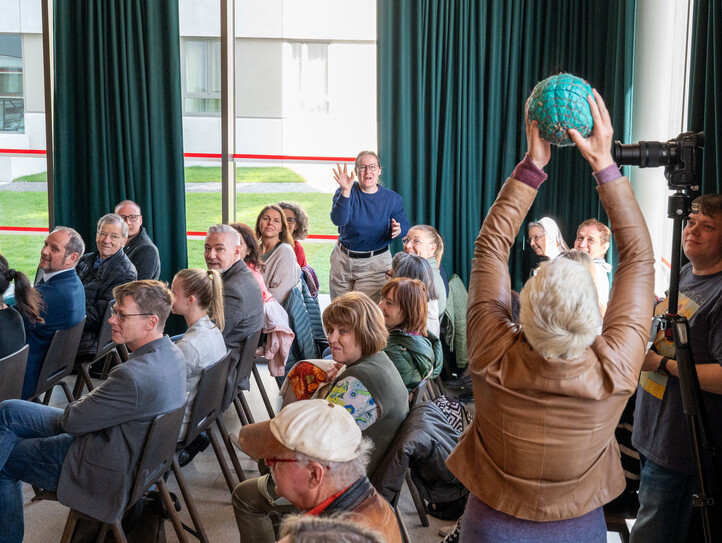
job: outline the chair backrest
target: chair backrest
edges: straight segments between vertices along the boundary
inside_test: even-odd
[[[112,309],[115,304],[115,300],[111,300],[108,304],[102,321],[98,337],[97,348],[95,355],[95,360],[101,359],[116,348],[117,344],[112,339],[112,327],[109,322],[108,322],[111,316]]]
[[[68,329],[55,331],[43,361],[39,375],[34,397],[49,390],[70,373],[73,369],[86,318],[84,317],[79,323]]]
[[[251,334],[246,338],[241,347],[241,353],[238,365],[238,372],[236,378],[236,385],[235,389],[237,389],[241,382],[250,375],[252,370],[256,351],[260,341],[262,330],[258,330],[257,332]]]
[[[132,494],[128,504],[136,503],[143,495],[147,489],[166,473],[172,466],[172,460],[175,454],[177,441],[185,411],[185,404],[173,411],[158,415],[154,419],[145,442],[143,453],[139,464]]]
[[[0,402],[9,399],[20,399],[24,380],[29,349],[29,345],[25,345],[18,351],[0,359]]]
[[[220,360],[203,369],[199,380],[196,394],[193,403],[187,433],[182,447],[191,442],[217,418],[221,411],[225,383],[231,358],[231,351],[229,351]]]
[[[424,379],[413,389],[409,395],[409,411],[415,407],[420,404],[425,393],[428,385],[428,380]]]

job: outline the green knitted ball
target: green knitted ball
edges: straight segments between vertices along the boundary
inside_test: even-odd
[[[585,139],[592,133],[593,122],[587,96],[592,94],[592,87],[584,80],[569,73],[563,73],[545,78],[535,86],[527,103],[527,116],[530,121],[537,120],[541,137],[550,143],[560,146],[566,146],[575,145],[566,132],[570,128],[575,128]]]

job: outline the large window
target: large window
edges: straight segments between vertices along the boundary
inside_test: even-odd
[[[25,127],[24,122],[23,75],[22,60],[22,43],[20,34],[0,34],[0,132],[24,132]]]
[[[191,114],[197,114],[220,113],[221,103],[220,40],[216,39],[198,39],[183,39],[183,57],[184,61],[183,72],[183,93],[184,113]]]

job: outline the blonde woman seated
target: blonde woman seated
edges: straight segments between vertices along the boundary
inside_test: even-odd
[[[433,333],[427,333],[426,327],[428,310],[426,289],[422,281],[406,278],[393,278],[381,289],[381,300],[379,304],[389,336],[384,351],[389,357],[401,376],[407,389],[411,390],[423,380],[433,378],[439,375],[443,364],[443,355],[441,342]]]
[[[185,269],[178,272],[173,280],[171,289],[174,297],[171,313],[183,316],[188,326],[188,330],[176,344],[184,354],[186,362],[186,374],[188,401],[180,434],[179,441],[183,440],[187,432],[187,427],[201,374],[204,368],[220,360],[226,353],[226,348],[222,333],[224,325],[223,290],[223,283],[219,273],[215,270]]]
[[[301,273],[294,250],[294,241],[291,235],[285,215],[282,209],[276,204],[271,204],[264,207],[258,216],[255,228],[255,233],[259,244],[260,258],[266,267],[261,271],[266,285],[273,296],[280,304],[284,303],[290,291],[298,283]]]
[[[537,221],[528,224],[528,232],[529,244],[536,254],[547,259],[552,260],[557,257],[560,253],[568,251],[569,247],[564,240],[559,228],[553,219],[548,217],[544,217]]]
[[[288,315],[266,286],[262,273],[265,269],[265,265],[259,257],[259,249],[255,239],[255,234],[251,227],[243,223],[234,223],[229,225],[240,233],[240,252],[245,263],[257,281],[262,292],[264,312],[264,324],[262,330],[266,335],[265,344],[258,348],[257,355],[262,356],[268,360],[268,368],[271,375],[275,377],[283,377],[285,370],[285,365],[295,336],[289,326]]]
[[[446,308],[448,284],[442,276],[441,271],[441,261],[444,249],[443,239],[437,230],[433,227],[428,225],[421,224],[413,226],[409,230],[407,236],[403,238],[403,244],[404,252],[408,254],[415,254],[425,259],[430,265],[433,275],[435,289],[439,295],[438,302],[439,315],[443,315]]]

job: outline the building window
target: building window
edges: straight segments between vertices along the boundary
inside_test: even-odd
[[[184,64],[183,69],[183,93],[184,113],[197,114],[220,114],[221,106],[221,58],[220,39],[186,39],[183,43]]]
[[[328,77],[328,43],[310,42],[289,42],[286,47],[288,63],[286,68],[287,80],[283,82],[287,93],[287,103],[291,113],[314,114],[329,114]]]
[[[23,70],[22,63],[22,43],[20,34],[0,34],[0,132],[24,132]]]

